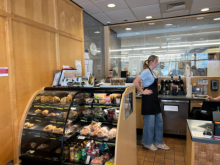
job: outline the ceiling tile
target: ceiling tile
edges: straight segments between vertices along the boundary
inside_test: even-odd
[[[74,2],[78,4],[87,3],[91,1],[87,0],[71,0]]]
[[[192,9],[209,8],[210,7],[220,6],[220,0],[194,0],[192,5]]]
[[[146,15],[142,15],[144,16],[137,16],[138,20],[141,21],[146,21],[151,19],[146,19]],[[151,15],[152,17],[152,19],[157,19],[161,18],[161,15]]]
[[[116,20],[123,20],[127,18],[131,18],[135,17],[131,11],[129,10],[131,9],[122,9],[124,10],[119,10],[115,11],[105,12],[111,19]]]
[[[83,8],[87,13],[92,14],[103,12],[93,4],[90,2],[89,3],[84,3],[79,5],[82,7],[83,7]]]
[[[124,0],[110,0],[112,1],[108,0],[101,0],[97,1],[91,2],[104,12],[119,10],[123,9],[127,9],[128,7]],[[106,5],[111,4],[109,3],[117,5],[113,8],[110,8]]]
[[[170,17],[180,16],[187,15],[189,14],[189,10],[181,10],[183,11],[178,11],[166,13],[162,13],[163,17],[163,18]]]
[[[129,6],[131,8],[145,6],[154,4],[158,4],[159,3],[158,0],[125,0]]]
[[[138,21],[136,17],[133,17],[129,18],[125,18],[121,20],[116,19],[118,20],[113,20],[117,23],[121,23],[132,22]],[[123,20],[128,20],[126,21]]]
[[[159,15],[160,13],[160,9],[159,4],[155,4],[153,5],[144,6],[140,7],[132,8],[132,10],[137,17],[145,16],[146,18],[146,16]]]
[[[202,8],[198,9],[191,9],[190,15],[191,14],[203,13],[205,13],[201,11]],[[211,12],[218,11],[220,7],[220,6],[215,6],[217,7],[209,7],[209,11],[207,12]]]
[[[106,23],[109,22],[112,24],[113,23],[116,23],[104,13],[95,13],[97,14],[92,14],[92,16],[104,24],[108,24]]]

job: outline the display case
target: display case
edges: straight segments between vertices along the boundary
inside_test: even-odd
[[[136,165],[136,119],[135,86],[131,86],[126,88],[119,88],[115,89],[109,88],[89,88],[47,87],[40,91],[39,91],[31,98],[23,115],[20,126],[20,132],[18,150],[20,156],[21,164],[70,164],[105,164],[112,163],[120,165],[121,164],[127,164]]]

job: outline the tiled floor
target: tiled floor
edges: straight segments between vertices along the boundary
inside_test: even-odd
[[[185,159],[186,145],[186,141],[185,139],[177,138],[173,138],[165,137],[164,139],[164,143],[168,145],[170,148],[171,149],[167,151],[159,149],[156,151],[152,151],[147,149],[140,145],[138,145],[137,150],[138,148],[137,155],[137,165],[164,165],[162,164],[171,165],[185,165]]]

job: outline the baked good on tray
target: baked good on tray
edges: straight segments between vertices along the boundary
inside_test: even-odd
[[[62,134],[63,133],[63,129],[61,128],[54,128],[52,131],[52,133]]]
[[[35,109],[35,114],[38,115],[39,115],[43,112],[39,109],[37,109],[36,111]]]
[[[106,137],[108,135],[108,131],[109,131],[108,127],[103,127],[98,131],[97,136],[101,138],[104,137]]]
[[[94,136],[97,135],[98,131],[102,128],[100,127],[98,127],[98,128],[90,133],[90,136]]]
[[[53,98],[53,102],[56,103],[60,102],[60,98],[58,96],[54,96]]]
[[[55,150],[56,155],[57,154],[60,154],[61,152],[61,148],[59,148]]]
[[[36,148],[39,149],[44,149],[49,147],[49,145],[45,144],[41,144],[41,145]]]
[[[109,140],[110,139],[112,139],[116,137],[117,129],[118,128],[112,128],[108,133]]]
[[[35,101],[39,101],[41,98],[41,96],[36,96]]]
[[[41,102],[44,103],[48,102],[48,96],[42,96],[41,98]]]
[[[57,127],[52,125],[47,125],[43,130],[48,132],[51,131]]]
[[[90,126],[84,126],[81,131],[81,135],[86,135],[90,134],[91,131]]]
[[[30,143],[31,148],[34,148],[38,145],[34,142]]]
[[[47,110],[45,110],[41,113],[44,115],[48,115],[49,111]]]
[[[26,129],[34,126],[34,123],[32,123],[26,122],[24,125],[25,130]]]
[[[100,128],[100,127],[102,123],[100,122],[97,123],[93,122],[90,124],[91,130],[91,131],[95,131],[96,129]]]

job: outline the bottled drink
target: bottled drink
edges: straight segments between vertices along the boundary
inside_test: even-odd
[[[70,151],[70,161],[73,162],[74,162],[75,156],[74,146],[75,145],[71,144]]]
[[[83,148],[82,151],[81,159],[84,161],[86,158],[86,149]]]
[[[79,150],[77,145],[75,148],[75,157],[74,162],[78,163],[80,159],[79,158]]]

